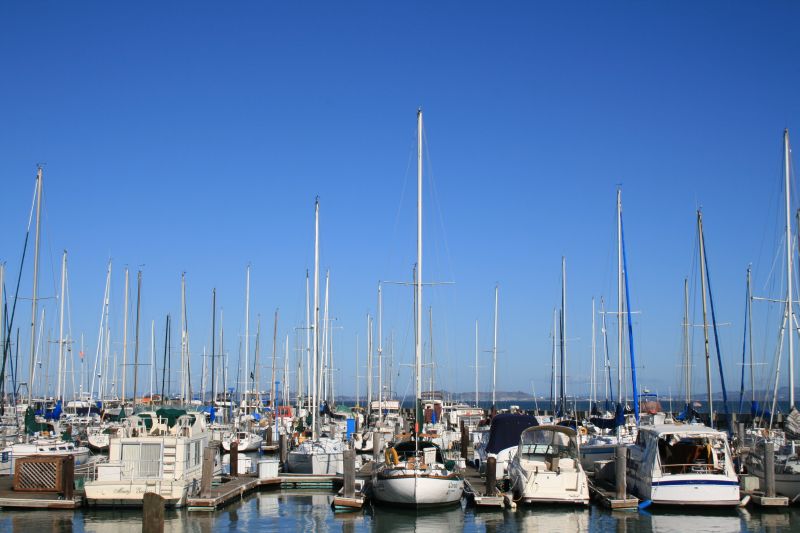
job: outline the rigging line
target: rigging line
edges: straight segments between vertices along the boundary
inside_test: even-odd
[[[399,222],[406,191],[409,180],[410,170],[416,154],[416,135],[416,128],[414,128],[413,137],[413,146],[409,148],[406,170],[403,176],[403,180],[399,199],[395,215],[392,232],[392,238],[391,242],[397,242],[397,238]],[[393,261],[394,247],[390,246],[389,249],[389,255],[387,259],[387,271],[390,269]]]
[[[16,283],[15,292],[10,317],[6,313],[8,324],[7,333],[3,347],[2,368],[0,368],[0,397],[4,397],[6,360],[10,355],[10,341],[20,289],[21,281],[29,239],[38,188],[40,184],[36,178],[29,216],[20,263],[20,267]],[[5,414],[5,400],[0,403],[0,414]],[[3,287],[4,295],[6,289]],[[5,303],[9,300],[4,299]],[[14,391],[15,396],[17,391]]]

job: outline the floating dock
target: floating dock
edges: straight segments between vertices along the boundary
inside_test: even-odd
[[[478,509],[503,509],[505,505],[505,499],[503,494],[497,489],[493,495],[487,495],[485,489],[486,481],[474,467],[467,465],[463,472],[464,478],[464,492],[468,502],[473,505]]]
[[[591,498],[607,508],[614,510],[638,510],[639,499],[629,494],[624,498],[618,498],[616,490],[600,482],[590,479],[589,486]]]

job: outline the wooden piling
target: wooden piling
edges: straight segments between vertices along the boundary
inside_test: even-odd
[[[377,431],[373,431],[372,438],[373,436],[373,460],[377,463],[380,459],[381,432]]]
[[[618,445],[615,450],[615,472],[616,494],[617,499],[625,500],[627,496],[626,468],[627,448],[622,445]]]
[[[266,429],[266,442],[267,446],[269,446],[273,445],[273,429],[272,425],[269,425]]]
[[[72,500],[74,496],[74,479],[75,463],[73,454],[65,457],[62,463],[63,472],[62,473],[62,493],[65,500]]]
[[[775,458],[774,451],[774,443],[771,441],[766,441],[764,445],[764,459],[763,457],[765,484],[764,491],[767,497],[770,498],[775,497],[775,467],[774,462]]]
[[[205,497],[209,492],[212,486],[215,452],[215,450],[210,447],[205,447],[203,454],[203,459],[201,477],[201,489],[200,494]]]
[[[288,434],[284,434],[280,436],[279,445],[279,454],[280,460],[282,464],[286,464],[288,457],[289,446],[288,441]]]
[[[345,498],[353,498],[355,495],[355,450],[351,449],[348,449],[343,452],[343,465],[344,469],[343,476],[343,494]]]
[[[486,496],[494,496],[496,487],[496,457],[489,456],[487,460],[486,471]]]
[[[461,437],[461,441],[460,445],[461,451],[461,457],[466,460],[468,457],[469,435],[468,429],[467,429],[463,420],[460,421]]]
[[[238,440],[233,440],[230,445],[230,474],[233,478],[238,476]]]
[[[145,493],[143,497],[143,512],[142,533],[163,533],[164,529],[164,500],[158,493]]]

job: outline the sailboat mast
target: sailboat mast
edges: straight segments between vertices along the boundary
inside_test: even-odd
[[[246,410],[249,404],[248,400],[249,396],[249,377],[248,373],[249,363],[249,324],[250,302],[250,266],[248,263],[246,270],[246,298],[245,321],[245,343],[244,350],[245,354],[244,369],[244,398],[245,408]]]
[[[311,381],[312,377],[311,364],[311,336],[310,308],[309,272],[307,268],[306,273],[306,282],[305,286],[306,300],[306,342],[305,346],[306,384],[305,398],[307,406],[310,406],[311,392]]]
[[[706,298],[706,277],[705,263],[704,240],[702,224],[702,213],[698,209],[697,218],[699,236],[700,258],[701,278],[702,300],[703,324],[706,371],[706,380],[709,411],[709,423],[710,427],[714,427],[714,421],[713,400],[711,386],[711,380],[710,357],[708,328],[707,321]]]
[[[419,411],[419,403],[422,397],[422,384],[421,380],[422,366],[422,348],[421,344],[422,326],[422,251],[423,242],[422,237],[422,137],[423,118],[422,110],[418,108],[417,121],[417,183],[418,187],[417,202],[417,255],[415,283],[416,309],[415,362],[416,373],[415,382],[416,404],[415,411]]]
[[[590,386],[591,390],[591,404],[589,410],[591,414],[592,407],[597,403],[596,392],[596,336],[595,313],[595,300],[593,296],[592,301],[592,329],[591,352],[591,382]]]
[[[497,346],[498,324],[498,310],[499,290],[499,286],[495,285],[495,297],[494,320],[493,353],[492,387],[492,407],[496,407],[496,377],[497,355]]]
[[[792,283],[793,279],[792,262],[792,243],[791,220],[790,193],[790,167],[789,152],[790,150],[788,129],[784,129],[784,162],[785,184],[786,224],[786,266],[787,288],[786,313],[788,317],[788,354],[789,376],[789,404],[790,408],[795,408],[794,374],[793,347],[794,316],[793,307],[793,292]]]
[[[216,400],[216,391],[215,352],[216,344],[215,340],[216,330],[216,288],[212,288],[212,323],[211,356],[211,406],[213,411]]]
[[[382,423],[383,401],[382,363],[382,285],[379,281],[378,290],[378,408],[378,424]]]
[[[555,405],[555,399],[557,395],[557,379],[556,368],[557,346],[557,311],[554,307],[553,316],[552,345],[551,383],[551,408],[554,415],[556,410]]]
[[[688,278],[684,278],[684,283],[684,354],[685,373],[686,385],[686,396],[685,400],[687,406],[691,401],[691,397],[692,393],[691,389],[692,385],[690,341],[689,326],[689,301]]]
[[[64,318],[65,292],[67,259],[67,251],[64,249],[62,262],[61,283],[60,311],[59,324],[59,344],[58,373],[57,400],[63,400],[62,379],[64,372],[64,338],[63,334]],[[3,291],[2,282],[2,272],[0,272],[0,291]],[[2,313],[0,310],[0,327],[5,327],[2,323]],[[0,305],[2,305],[2,300],[0,297]]]
[[[277,407],[276,397],[277,393],[275,380],[277,349],[277,333],[279,310],[276,309],[274,317],[273,340],[272,367],[270,402],[274,412],[276,412],[276,405]]]
[[[622,252],[621,199],[621,189],[617,188],[617,226],[618,248],[618,308],[617,312],[618,332],[618,392],[618,403],[622,404],[622,390],[624,370],[623,367],[623,314],[623,275]]]
[[[478,356],[479,352],[478,331],[478,319],[475,322],[475,406],[478,407],[479,405],[479,372],[478,368],[479,360]]]
[[[314,311],[313,315],[313,390],[312,413],[312,439],[316,441],[317,435],[317,404],[318,400],[317,395],[317,368],[319,356],[319,295],[319,199],[315,199],[315,237],[314,260],[314,282],[313,307]]]
[[[137,276],[137,301],[135,329],[134,362],[133,398],[132,402],[135,407],[136,401],[136,397],[138,390],[138,375],[139,341],[140,323],[141,299],[142,271],[138,269]],[[188,347],[188,322],[186,325],[186,340],[187,376],[189,371],[188,360],[189,356]],[[184,306],[185,304],[185,295],[184,297]],[[189,393],[191,397],[191,388]]]
[[[748,309],[748,321],[749,343],[750,376],[751,380],[751,386],[752,402],[755,402],[755,381],[754,372],[753,349],[752,320],[752,300],[753,302],[751,283],[751,267],[748,265],[747,274]]]
[[[122,376],[121,399],[124,405],[126,393],[126,383],[127,361],[128,318],[129,300],[129,271],[126,266],[125,271],[124,302],[123,319],[123,353]]]
[[[35,364],[36,338],[37,299],[39,261],[40,238],[41,228],[41,215],[42,181],[43,178],[41,166],[37,170],[37,175],[36,179],[37,183],[36,195],[37,199],[35,240],[34,257],[34,264],[32,294],[31,328],[30,347],[30,362],[28,388],[28,405],[32,406],[32,386]]]

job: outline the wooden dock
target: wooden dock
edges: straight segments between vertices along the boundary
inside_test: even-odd
[[[207,493],[200,497],[187,498],[187,507],[189,511],[213,511],[225,506],[235,501],[240,500],[246,495],[256,490],[262,490],[270,488],[281,488],[281,480],[278,478],[259,479],[255,477],[247,476],[231,478],[225,482],[217,485],[213,485]]]
[[[57,492],[21,492],[12,490],[12,476],[0,476],[0,508],[33,509],[44,509],[73,510],[79,508],[83,505],[84,501],[83,495],[77,492],[74,495],[72,499],[66,499]]]
[[[467,465],[463,472],[464,478],[464,492],[469,503],[479,509],[503,509],[505,503],[503,494],[498,490],[492,495],[487,495],[485,489],[486,481],[474,467]]]
[[[614,510],[638,510],[639,499],[627,493],[626,498],[622,499],[618,498],[615,489],[600,482],[590,479],[589,486],[591,498],[603,505],[605,507]]]

